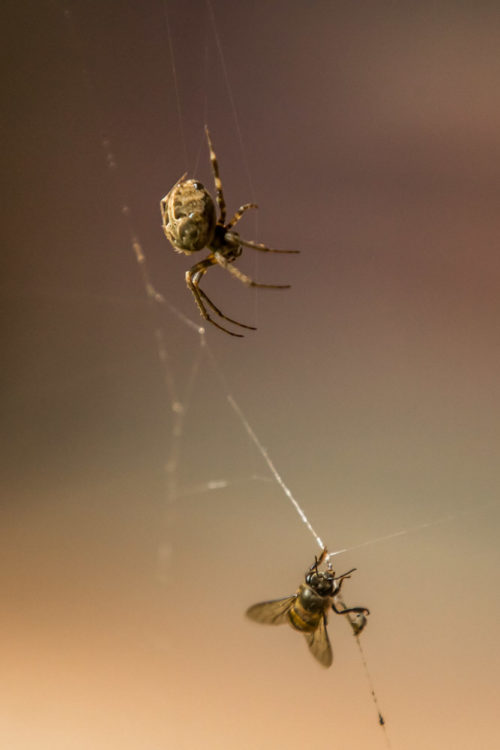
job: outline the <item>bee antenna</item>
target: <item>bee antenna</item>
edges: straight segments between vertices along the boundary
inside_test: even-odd
[[[348,571],[347,572],[336,577],[335,578],[334,580],[339,581],[343,580],[343,579],[351,576],[349,575],[357,570],[356,568],[353,568]]]

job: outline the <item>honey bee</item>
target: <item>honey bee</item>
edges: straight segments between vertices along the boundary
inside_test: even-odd
[[[305,583],[301,584],[294,595],[281,599],[263,602],[251,606],[246,613],[249,618],[257,622],[274,625],[288,623],[296,630],[304,634],[310,651],[320,664],[326,667],[332,666],[333,654],[327,631],[327,610],[331,607],[336,614],[354,615],[350,622],[355,634],[359,634],[366,623],[366,616],[370,611],[364,607],[358,607],[338,609],[336,605],[343,582],[356,569],[354,568],[338,577],[329,565],[324,572],[319,572],[319,567],[327,557],[326,547],[319,558],[315,557],[315,560],[305,575]]]

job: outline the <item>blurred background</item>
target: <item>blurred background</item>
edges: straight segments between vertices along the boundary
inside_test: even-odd
[[[331,613],[329,629],[336,661],[324,671],[311,659],[302,637],[288,628],[265,628],[245,620],[244,611],[253,602],[292,594],[319,549],[269,471],[226,398],[231,392],[329,550],[356,548],[333,559],[338,572],[358,567],[343,589],[347,603],[369,606],[373,614],[361,639],[394,750],[494,748],[500,743],[498,646],[500,422],[499,375],[500,10],[491,2],[230,2],[226,0],[70,2],[6,4],[2,46],[9,63],[3,78],[5,105],[2,283],[2,488],[1,745],[15,750],[143,750],[207,748],[387,747],[349,625]],[[209,272],[203,286],[225,314],[259,328],[238,340],[208,326],[206,342],[166,306],[149,306],[130,240],[139,237],[155,289],[197,325],[202,322],[183,278],[194,259],[175,254],[162,234],[159,201],[186,170],[213,191],[203,123],[209,123],[230,212],[254,199],[261,209],[241,222],[241,235],[276,247],[301,249],[298,256],[270,256],[246,250],[237,265],[264,283],[291,283],[290,291],[248,290],[219,268]],[[160,366],[155,329],[162,328],[168,368]],[[179,403],[185,405],[180,438],[172,439]],[[408,533],[370,545],[364,543],[412,528]]]

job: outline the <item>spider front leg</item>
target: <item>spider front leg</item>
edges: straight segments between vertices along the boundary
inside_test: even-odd
[[[209,148],[210,157],[216,190],[216,198],[220,213],[220,223],[225,224],[226,210],[226,206],[223,191],[222,182],[220,178],[217,158],[213,146],[207,126],[205,124],[205,130]]]
[[[199,284],[203,276],[210,267],[216,264],[215,258],[211,255],[209,257],[195,265],[190,270],[186,272],[186,282],[188,287],[192,292],[201,315],[208,322],[230,335],[237,337],[243,337],[243,334],[235,333],[224,327],[211,318],[204,304],[203,300],[217,315],[231,323],[250,330],[256,330],[255,327],[243,324],[223,314],[215,305],[208,296],[199,286]]]
[[[257,209],[258,205],[253,203],[249,203],[243,205],[237,210],[233,216],[225,226],[225,230],[227,230],[234,226],[241,218],[246,211],[253,208]]]
[[[290,288],[290,284],[283,285],[271,284],[267,284],[255,282],[252,278],[242,272],[230,261],[226,259],[220,251],[215,251],[214,255],[216,262],[228,271],[232,275],[247,286],[259,288],[264,288],[285,289]]]

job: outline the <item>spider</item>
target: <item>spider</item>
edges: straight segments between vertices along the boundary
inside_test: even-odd
[[[203,318],[224,332],[241,338],[243,334],[233,332],[212,318],[208,311],[207,307],[222,319],[245,329],[256,330],[254,326],[246,325],[225,315],[199,286],[201,280],[209,268],[215,265],[219,265],[244,284],[252,287],[282,289],[289,288],[291,285],[264,284],[256,282],[233,265],[234,260],[241,255],[244,246],[260,251],[279,253],[299,253],[295,250],[277,250],[256,242],[244,240],[232,229],[247,210],[258,207],[253,203],[248,203],[241,206],[228,222],[226,219],[226,207],[217,159],[207,126],[205,128],[216,191],[216,200],[219,211],[218,220],[213,198],[197,179],[186,179],[185,173],[160,202],[164,233],[176,252],[180,252],[189,255],[206,247],[209,251],[209,255],[186,272],[186,283],[192,294]]]

